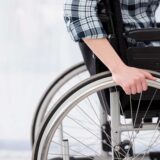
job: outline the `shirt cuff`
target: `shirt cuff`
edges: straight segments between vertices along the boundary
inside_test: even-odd
[[[88,38],[95,39],[107,37],[107,34],[99,18],[95,16],[96,17],[91,16],[93,17],[86,17],[83,19],[84,18],[78,19],[78,17],[75,21],[75,17],[73,21],[71,17],[64,17],[65,19],[65,21],[67,25],[67,29],[73,41],[77,42],[81,40],[83,38]]]

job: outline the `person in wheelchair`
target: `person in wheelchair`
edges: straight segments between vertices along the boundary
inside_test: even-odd
[[[148,89],[146,79],[152,80],[156,80],[156,78],[146,70],[135,67],[128,66],[118,55],[116,51],[113,47],[108,40],[108,34],[103,25],[97,13],[100,12],[105,14],[105,7],[101,5],[101,8],[98,8],[98,4],[104,0],[65,0],[64,7],[64,18],[66,25],[68,31],[73,41],[77,42],[81,41],[85,42],[92,51],[109,70],[111,71],[113,79],[117,85],[121,86],[127,95],[139,93]],[[120,0],[120,4],[122,16],[123,26],[125,31],[129,31],[137,29],[146,28],[156,28],[157,26],[155,17],[155,13],[159,5],[160,0],[152,0],[154,1],[146,0],[143,1],[139,0]],[[153,46],[160,45],[160,43],[156,42],[149,43],[147,42],[140,42],[135,45],[144,46]],[[101,3],[105,6],[106,4]],[[100,11],[97,9],[101,9]]]
[[[85,62],[85,68],[92,76],[83,80],[68,90],[51,108],[40,126],[39,132],[34,144],[32,160],[44,160],[48,159],[59,160],[63,159],[67,160],[71,159],[76,160],[128,160],[155,159],[159,159],[160,155],[160,75],[160,29],[155,17],[155,13],[159,5],[160,0],[65,0],[64,5],[64,18],[67,29],[73,41],[78,42],[80,48]],[[53,98],[51,96],[45,101],[46,107]],[[57,86],[53,89],[49,88],[49,93],[57,90]],[[63,77],[62,81],[67,81]],[[75,74],[79,76],[80,72]]]

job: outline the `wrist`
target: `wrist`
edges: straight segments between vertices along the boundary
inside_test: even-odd
[[[112,74],[115,74],[120,72],[126,68],[128,66],[122,62],[123,63],[118,63],[114,65],[113,65],[109,68]]]

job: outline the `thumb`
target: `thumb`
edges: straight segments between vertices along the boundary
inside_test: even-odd
[[[152,75],[152,74],[148,72],[143,70],[144,71],[142,71],[146,78],[146,79],[153,80],[157,80],[157,78]]]

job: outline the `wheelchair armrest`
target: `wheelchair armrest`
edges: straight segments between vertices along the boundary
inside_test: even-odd
[[[148,28],[146,29],[138,29],[126,32],[127,33],[124,33],[125,38],[131,38],[136,40],[137,41],[160,41],[160,28]]]

